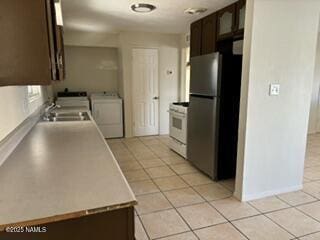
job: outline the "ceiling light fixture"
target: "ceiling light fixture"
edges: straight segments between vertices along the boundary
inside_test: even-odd
[[[207,11],[209,9],[205,8],[189,8],[184,11],[186,14],[194,15],[198,15],[203,13]]]
[[[133,4],[131,7],[131,8],[134,12],[143,13],[147,13],[152,11],[156,9],[157,8],[153,5],[144,3],[140,3],[136,4]]]

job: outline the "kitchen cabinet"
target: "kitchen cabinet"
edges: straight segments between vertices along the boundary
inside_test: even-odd
[[[236,22],[235,35],[243,35],[244,32],[245,16],[246,0],[239,0],[236,4]]]
[[[223,39],[227,38],[232,37],[236,26],[236,4],[232,4],[218,11],[217,24],[217,31],[218,39]]]
[[[65,65],[65,57],[64,44],[64,40],[63,36],[64,32],[63,33],[63,28],[64,27],[56,25],[56,31],[57,55],[57,71],[58,79],[65,79],[66,74]]]
[[[49,85],[52,80],[60,80],[64,78],[64,73],[61,72],[63,60],[61,62],[61,46],[63,46],[63,39],[60,33],[61,29],[57,26],[56,19],[55,5],[54,0],[32,0],[28,1],[14,0],[1,0],[0,9],[0,28],[3,34],[0,40],[0,86],[13,85]]]
[[[243,39],[245,18],[245,14],[246,0],[238,0],[237,2],[226,7],[191,24],[190,52],[191,57],[208,54],[218,51],[226,53],[232,52],[233,41]]]
[[[202,21],[200,20],[191,24],[191,28],[190,45],[190,57],[200,56],[201,54],[201,48],[202,30]]]
[[[202,32],[201,37],[202,41],[201,48],[201,54],[203,55],[212,53],[216,51],[216,32],[217,20],[217,16],[215,13],[205,17],[202,21]]]

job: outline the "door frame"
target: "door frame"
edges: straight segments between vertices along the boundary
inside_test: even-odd
[[[160,133],[160,100],[161,102],[160,93],[161,95],[160,88],[160,69],[159,65],[160,61],[159,52],[159,48],[157,47],[144,47],[136,46],[131,48],[131,76],[133,76],[133,51],[135,49],[153,50],[157,50],[158,60],[158,93],[159,97],[158,102],[158,119],[157,117],[158,124],[157,135],[161,134]],[[136,134],[135,127],[135,122],[134,103],[134,84],[133,77],[131,79],[131,103],[132,115],[131,113],[132,118],[131,122],[132,128],[132,135],[133,137],[137,137],[138,135]]]

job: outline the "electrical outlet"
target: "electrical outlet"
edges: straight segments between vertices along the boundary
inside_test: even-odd
[[[278,96],[280,93],[280,84],[270,84],[269,95],[272,96]]]

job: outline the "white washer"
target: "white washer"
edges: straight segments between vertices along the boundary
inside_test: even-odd
[[[123,137],[123,103],[122,99],[118,97],[117,93],[97,93],[91,95],[91,103],[92,115],[98,126],[105,138],[118,138]]]

